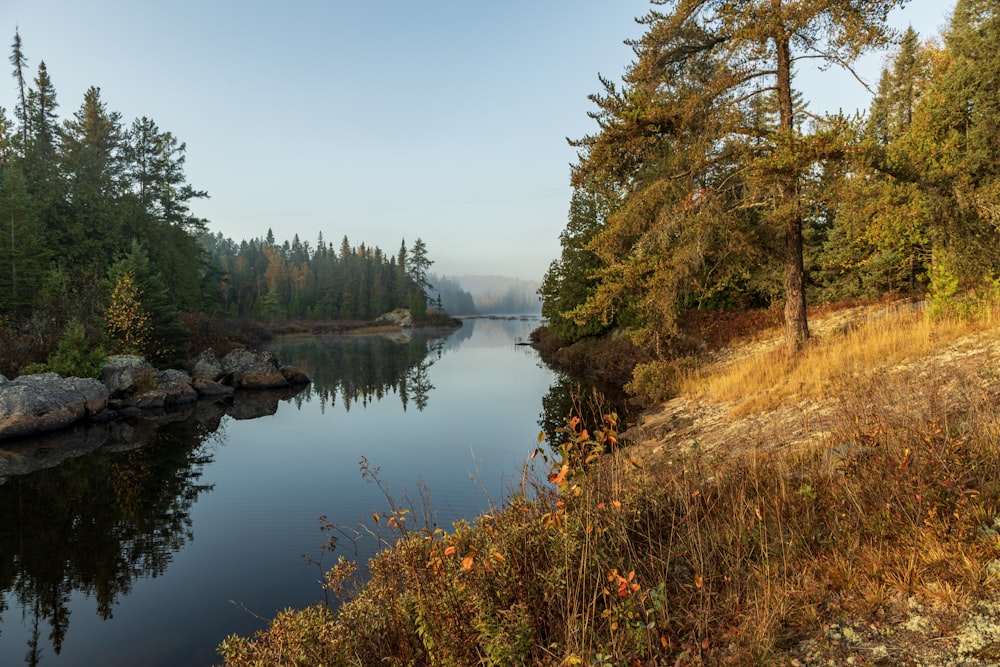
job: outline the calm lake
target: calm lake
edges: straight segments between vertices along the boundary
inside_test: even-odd
[[[319,558],[328,535],[319,529],[321,515],[341,529],[336,551],[324,557],[328,568],[340,554],[363,561],[375,546],[372,538],[350,540],[362,524],[373,526],[372,513],[390,509],[382,489],[362,478],[359,462],[364,458],[399,506],[418,505],[427,493],[434,513],[430,520],[447,529],[456,519],[473,517],[502,502],[507,489],[515,485],[544,425],[560,421],[568,409],[564,381],[543,365],[531,348],[522,346],[538,319],[467,319],[461,329],[437,337],[313,337],[277,341],[271,346],[281,361],[305,368],[315,382],[297,394],[243,394],[230,404],[199,403],[197,409],[140,422],[85,428],[0,448],[0,664],[59,666],[209,665],[219,663],[214,647],[230,633],[251,634],[283,607],[302,607],[322,600],[318,569],[302,557]]]

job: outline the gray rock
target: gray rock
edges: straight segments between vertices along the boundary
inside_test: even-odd
[[[63,378],[54,373],[45,373],[19,377],[0,386],[0,438],[27,435],[66,427],[88,416],[96,414],[105,409],[109,396],[108,388],[98,380],[91,378]]]
[[[224,374],[229,377],[230,384],[235,388],[252,389],[262,389],[286,387],[290,384],[280,371],[277,361],[271,352],[259,350],[255,351],[243,349],[236,349],[223,357],[221,364]]]
[[[213,350],[209,349],[202,352],[192,360],[190,369],[192,378],[196,380],[204,379],[216,382],[225,374],[222,365]]]
[[[156,387],[135,397],[135,406],[144,409],[169,407],[188,404],[196,401],[199,393],[193,388],[191,377],[181,370],[168,370],[155,372]]]
[[[106,358],[101,374],[101,381],[108,389],[112,397],[118,398],[132,396],[153,382],[155,370],[143,357],[136,355],[117,355]]]
[[[407,328],[412,327],[412,316],[410,310],[405,308],[397,308],[390,312],[380,315],[376,320],[377,323],[384,323]]]

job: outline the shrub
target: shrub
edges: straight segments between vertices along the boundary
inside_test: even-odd
[[[45,365],[46,370],[57,373],[65,377],[99,377],[105,356],[105,352],[101,344],[88,341],[85,329],[78,319],[73,318],[67,325],[55,352],[48,359]]]

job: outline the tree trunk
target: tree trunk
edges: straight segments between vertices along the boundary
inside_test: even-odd
[[[782,202],[779,206],[785,218],[784,228],[785,236],[785,259],[784,282],[786,302],[784,307],[786,344],[790,353],[797,353],[809,338],[806,307],[803,250],[802,215],[799,200],[798,184],[799,174],[789,156],[789,163],[781,177]],[[788,151],[791,147],[794,131],[794,123],[791,84],[791,54],[788,34],[777,34],[774,39],[777,53],[777,81],[780,129]],[[771,0],[777,10],[781,0]]]

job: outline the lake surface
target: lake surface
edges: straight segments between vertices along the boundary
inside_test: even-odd
[[[462,328],[441,338],[321,337],[277,341],[272,346],[280,361],[306,368],[315,382],[301,392],[243,394],[230,404],[199,402],[197,409],[141,422],[82,428],[26,443],[0,446],[0,665],[211,665],[219,662],[214,649],[229,633],[249,635],[282,608],[299,608],[322,600],[318,569],[302,557],[320,558],[328,534],[320,530],[321,515],[339,528],[336,552],[324,556],[328,568],[340,554],[363,561],[375,546],[372,538],[348,539],[390,506],[380,486],[363,479],[359,463],[364,458],[398,506],[420,505],[427,494],[433,513],[428,520],[447,528],[457,519],[474,517],[501,502],[536,446],[540,425],[559,421],[568,409],[562,380],[542,364],[530,347],[518,346],[540,322],[519,319],[468,319]]]

